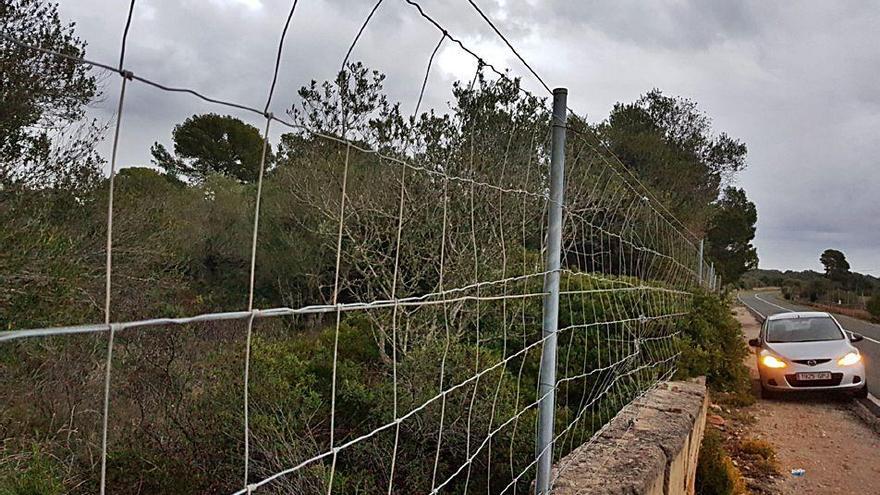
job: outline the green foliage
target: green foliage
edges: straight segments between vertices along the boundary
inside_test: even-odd
[[[188,117],[182,124],[176,125],[172,133],[175,156],[171,155],[162,144],[154,143],[151,149],[154,164],[165,170],[167,174],[173,177],[183,176],[199,183],[212,174],[220,174],[247,184],[257,180],[264,144],[260,130],[253,126],[245,123],[237,118],[210,113]],[[270,170],[274,159],[271,149],[266,149],[266,170]]]
[[[704,375],[707,379],[707,383],[714,391],[727,393],[734,402],[748,402],[753,401],[748,370],[743,362],[749,352],[743,340],[740,325],[732,315],[729,302],[710,292],[698,291],[694,297],[692,311],[680,321],[679,327],[683,334],[681,341],[681,355],[678,364],[680,378],[686,378]]]
[[[141,493],[161,493],[180,494],[204,492],[210,484],[200,472],[194,472],[192,464],[186,459],[176,456],[165,455],[157,449],[151,448],[145,448],[145,444],[133,444],[123,449],[116,447],[112,454],[108,454],[107,473],[108,477],[107,482],[109,487],[124,487],[136,484]],[[129,473],[144,473],[151,472],[156,475],[142,475],[133,476]],[[122,492],[125,488],[116,488]]]
[[[747,270],[757,268],[758,260],[756,249],[750,242],[755,238],[757,215],[755,204],[748,200],[744,190],[728,186],[724,191],[722,198],[715,205],[715,212],[710,222],[709,229],[706,236],[708,243],[708,255],[715,263],[717,273],[725,283],[735,283]]]
[[[445,418],[437,477],[448,478],[465,462],[467,445],[508,421],[493,437],[494,450],[485,449],[475,458],[470,487],[486,487],[487,464],[508,466],[512,454],[515,473],[525,469],[534,450],[534,408],[522,409],[534,401],[540,353],[541,298],[525,298],[501,304],[484,304],[478,314],[472,305],[453,308],[446,327],[442,306],[427,306],[411,313],[402,309],[397,318],[397,411],[422,410],[400,426],[397,470],[401,492],[422,492],[430,487],[441,415]],[[225,492],[233,487],[241,466],[241,324],[227,325],[120,334],[114,368],[114,419],[108,469],[114,493],[135,493],[134,489],[166,493]],[[255,328],[251,351],[250,422],[253,477],[262,478],[324,451],[328,445],[334,353],[336,347],[336,442],[348,441],[394,421],[391,311],[343,314],[337,334],[334,320],[313,325],[306,319],[286,323],[268,319]],[[642,312],[648,315],[686,310],[687,299],[655,298],[639,291],[620,292],[612,308],[601,291],[635,282],[624,278],[599,278],[587,274],[564,277],[560,313],[560,354],[558,376],[561,380],[623,359],[625,369],[634,369],[670,352],[666,341],[643,342],[638,354],[627,339],[631,328],[618,324],[578,327],[578,322],[622,318],[636,321]],[[52,411],[99,400],[101,374],[86,374],[90,361],[74,357],[101,351],[101,342],[92,350],[68,346],[52,349],[32,347],[0,361],[12,383],[25,383],[24,376],[48,354],[58,358],[41,371],[45,384],[59,383],[59,389],[10,390],[7,427],[14,437],[39,432],[46,447],[66,452],[65,436],[53,441],[50,419],[30,413],[34,409]],[[579,444],[664,370],[661,366],[620,378],[619,370],[597,373],[566,382],[557,395],[559,431],[581,418],[560,440],[563,451]],[[336,465],[335,488],[342,492],[385,493],[390,429],[380,435],[346,449]],[[280,483],[279,489],[294,492],[325,492],[328,466],[317,464]],[[673,330],[663,319],[642,326],[643,337],[661,337]],[[88,479],[88,448],[74,455],[70,471]],[[539,277],[507,286],[511,293],[540,291]],[[507,469],[493,468],[491,491],[500,491],[510,480]],[[95,438],[97,425],[77,416],[78,429],[85,438]],[[63,379],[70,376],[87,376],[87,383],[74,386],[73,397]],[[449,485],[451,491],[464,492],[464,479],[455,477]],[[457,384],[445,397],[445,413],[436,394]],[[600,400],[601,408],[582,409],[589,400]],[[92,478],[79,489],[85,494],[94,489]],[[482,295],[498,294],[502,287],[486,287]],[[494,367],[475,381],[473,373]],[[81,388],[95,392],[81,399]],[[501,365],[505,356],[519,356]]]
[[[871,311],[868,307],[871,301],[871,295],[880,291],[880,279],[869,275],[850,271],[843,281],[831,279],[827,275],[810,270],[799,272],[794,271],[762,270],[754,270],[745,274],[741,281],[740,286],[747,289],[762,287],[780,287],[784,297],[789,300],[811,302],[829,305],[836,305],[841,304],[844,308]]]
[[[61,473],[61,467],[58,462],[41,451],[38,447],[34,447],[32,451],[21,454],[14,458],[0,458],[0,495],[60,495],[67,492]]]
[[[254,287],[257,307],[359,302],[423,295],[487,280],[505,280],[542,271],[544,198],[479,189],[468,181],[440,180],[440,172],[542,192],[547,151],[542,140],[550,123],[543,100],[522,95],[518,80],[477,78],[473,85],[456,83],[450,115],[423,114],[407,121],[383,93],[383,76],[354,62],[334,80],[302,88],[292,119],[327,134],[352,138],[365,152],[302,131],[285,134],[265,176]],[[419,410],[396,428],[386,428],[340,453],[333,480],[338,493],[385,493],[391,445],[398,445],[395,480],[401,493],[426,493],[431,487],[435,452],[439,452],[437,479],[450,477],[467,461],[472,461],[471,485],[460,475],[447,484],[449,492],[499,491],[533,458],[536,390],[541,348],[542,276],[528,277],[460,292],[488,299],[342,313],[338,322],[333,313],[258,320],[252,339],[249,383],[252,478],[259,479],[326,451],[390,424],[404,411]],[[210,114],[192,117],[174,129],[174,156],[158,143],[152,153],[166,173],[140,168],[122,169],[115,179],[113,320],[124,320],[243,308],[249,275],[256,172],[263,144],[259,130],[234,118]],[[601,211],[602,227],[568,233],[560,310],[557,417],[560,431],[578,419],[559,441],[561,453],[579,444],[669,367],[651,366],[672,352],[672,320],[660,316],[691,311],[691,297],[680,290],[682,273],[674,260],[649,255],[655,245],[639,250],[606,234],[627,229],[622,241],[638,238],[640,228],[657,224],[606,206],[621,201],[621,182],[594,167],[573,167],[569,188],[594,183],[597,195],[580,194],[572,212]],[[112,444],[108,459],[113,493],[220,493],[240,488],[243,372],[242,321],[131,330],[119,334],[114,355]],[[10,328],[73,324],[101,319],[108,180],[66,191],[32,190],[11,197],[0,212],[5,228],[0,235],[0,274],[0,326]],[[25,343],[0,355],[1,374],[13,385],[0,391],[3,434],[39,442],[79,478],[74,491],[95,492],[92,458],[101,432],[93,414],[101,400],[102,374],[94,370],[105,349],[104,335]],[[686,182],[655,182],[679,208],[707,207],[724,174],[741,167],[745,149],[725,136],[713,137],[692,104],[654,93],[616,115],[603,136],[630,151],[634,169],[651,177],[650,160],[670,157]],[[725,305],[709,294],[699,294],[696,312],[679,327],[685,340],[683,373],[708,374],[713,386],[736,391],[737,371],[721,369],[736,353]],[[278,482],[279,492],[324,493],[330,464],[317,462]],[[346,205],[335,290],[342,167],[347,167]],[[428,173],[419,173],[373,154],[373,150],[419,162]],[[492,432],[492,444],[470,460],[467,453]],[[629,277],[639,271],[652,273],[650,281]],[[663,242],[652,230],[644,242]],[[406,194],[401,214],[400,191],[405,180]],[[688,187],[702,192],[695,201]],[[398,230],[398,214],[407,222]]]
[[[5,39],[0,39],[0,99],[3,103],[0,107],[0,207],[9,192],[20,188],[43,189],[87,188],[97,179],[101,162],[93,148],[101,131],[92,123],[78,123],[85,114],[85,106],[97,96],[97,81],[89,66],[78,64],[70,60],[23,47]],[[84,56],[86,43],[74,35],[74,24],[61,21],[56,3],[37,0],[10,0],[0,4],[0,20],[4,34],[28,44],[78,57]]]
[[[390,102],[383,90],[385,75],[375,70],[371,71],[360,62],[352,62],[339,72],[334,80],[320,83],[314,80],[297,92],[301,101],[290,108],[288,114],[299,124],[320,133],[339,137],[344,136],[349,139],[375,146],[378,150],[386,152],[401,144],[404,136],[408,135],[409,128],[400,113],[399,104]],[[290,134],[288,140],[295,140],[301,136]]]
[[[808,282],[801,293],[801,295],[806,297],[810,302],[816,302],[825,297],[832,289],[832,283],[826,279],[813,279]]]
[[[702,228],[711,215],[711,204],[719,195],[724,180],[744,168],[747,150],[745,144],[723,133],[713,134],[709,117],[699,110],[696,103],[692,100],[667,96],[655,89],[629,104],[616,103],[607,121],[600,126],[599,133],[615,155],[631,170],[661,194],[664,201],[674,214],[687,224]]]
[[[796,279],[787,278],[782,281],[780,285],[783,296],[785,299],[790,300],[797,297],[801,290],[801,281]]]
[[[739,441],[736,447],[736,452],[743,457],[750,458],[754,466],[764,474],[769,475],[778,474],[779,470],[779,463],[773,446],[767,440],[747,438]]]
[[[66,318],[81,320],[94,315],[92,306],[80,303],[86,298],[83,293],[96,288],[93,278],[98,265],[88,255],[99,250],[100,242],[91,233],[97,231],[89,212],[79,204],[75,197],[63,191],[32,191],[25,193],[12,193],[5,196],[0,191],[0,222],[3,226],[0,232],[0,304],[4,309],[0,314],[0,329],[34,327],[59,322]]]
[[[874,318],[880,319],[880,292],[871,298],[867,304],[867,309]]]
[[[850,274],[850,266],[846,259],[845,255],[840,251],[832,249],[827,249],[820,255],[820,261],[825,268],[826,275],[829,279],[840,282],[845,282]]]
[[[0,328],[39,326],[64,318],[81,318],[93,314],[89,305],[78,304],[92,285],[87,253],[96,252],[90,240],[94,231],[84,210],[100,181],[100,160],[94,148],[101,131],[92,123],[82,122],[86,105],[97,96],[96,76],[84,65],[22,47],[5,39],[0,40],[0,140],[0,240]],[[0,4],[0,20],[5,34],[29,44],[75,56],[85,56],[85,42],[74,35],[74,24],[61,20],[56,3],[34,0],[11,0]]]
[[[697,468],[695,493],[699,495],[738,495],[748,493],[740,472],[733,464],[732,460],[724,447],[720,433],[713,428],[707,428],[702,441]]]

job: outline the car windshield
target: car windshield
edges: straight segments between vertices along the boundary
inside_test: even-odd
[[[770,321],[767,330],[767,341],[771,343],[804,342],[818,341],[841,340],[844,336],[832,318],[828,317],[809,317],[805,318],[789,318]]]

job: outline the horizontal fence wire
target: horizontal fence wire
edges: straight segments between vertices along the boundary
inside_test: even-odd
[[[137,433],[124,427],[130,406],[114,406],[113,386],[130,389],[135,375],[127,371],[139,341],[197,334],[227,322],[245,342],[242,355],[222,354],[240,370],[225,374],[241,392],[241,405],[224,416],[239,431],[228,463],[242,467],[234,479],[221,479],[210,491],[229,493],[504,493],[529,492],[541,456],[549,453],[557,466],[555,476],[570,467],[562,458],[577,447],[595,441],[612,418],[676,371],[681,329],[704,271],[693,233],[622,163],[587,131],[567,126],[567,134],[560,270],[547,270],[542,260],[546,252],[550,152],[548,103],[472,50],[416,1],[404,0],[441,37],[429,55],[411,121],[416,122],[437,53],[447,41],[477,62],[473,78],[461,84],[460,115],[451,118],[449,154],[439,157],[410,134],[388,149],[343,131],[337,134],[270,113],[286,37],[296,30],[296,0],[291,3],[280,37],[264,108],[207,96],[199,90],[165,84],[129,71],[123,61],[135,3],[131,0],[117,67],[27,43],[0,32],[0,39],[25,50],[118,74],[122,83],[114,139],[109,194],[112,199],[126,83],[135,81],[168,93],[181,93],[218,106],[240,110],[260,118],[263,146],[250,225],[246,309],[140,319],[111,318],[111,295],[114,205],[110,199],[107,220],[105,322],[1,331],[0,342],[12,347],[79,334],[107,334],[98,491],[119,491],[115,444],[138,443]],[[329,298],[300,305],[265,305],[255,290],[268,197],[264,185],[285,179],[265,176],[271,124],[291,130],[304,144],[297,174],[283,189],[307,217],[321,219],[316,232]],[[276,396],[295,384],[268,374],[269,354],[293,344],[297,350],[285,358],[297,367],[308,349],[323,360],[321,383],[293,398],[309,405],[280,404]],[[544,279],[560,276],[556,377],[549,392],[540,393],[541,357],[551,336],[541,327]],[[553,393],[556,430],[548,446],[535,448],[539,405]],[[549,94],[551,87],[473,0],[472,8]],[[360,38],[383,12],[381,0],[370,8],[341,64],[340,79],[345,81]],[[517,93],[513,101],[484,104],[479,100],[506,83]],[[167,363],[200,359],[181,345]],[[352,349],[354,340],[369,348],[370,359],[364,364]],[[369,401],[370,414],[357,416],[358,401]],[[114,347],[124,354],[112,376]],[[188,418],[192,411],[176,410],[173,414]]]

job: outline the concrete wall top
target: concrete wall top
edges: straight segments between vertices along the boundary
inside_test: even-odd
[[[598,434],[589,442],[576,449],[554,466],[553,478],[560,474],[551,491],[556,495],[583,495],[588,494],[611,495],[625,494],[629,495],[654,494],[672,495],[693,493],[697,459],[704,429],[708,400],[704,379],[686,382],[663,382],[624,409]]]

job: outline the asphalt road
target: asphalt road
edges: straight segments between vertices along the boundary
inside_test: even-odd
[[[844,315],[835,314],[834,316],[847,331],[858,333],[864,336],[865,340],[854,344],[861,352],[865,361],[868,387],[875,401],[880,397],[880,325],[874,324]],[[741,302],[763,317],[774,314],[795,311],[820,311],[814,308],[798,305],[785,300],[779,292],[741,292],[738,296]]]

